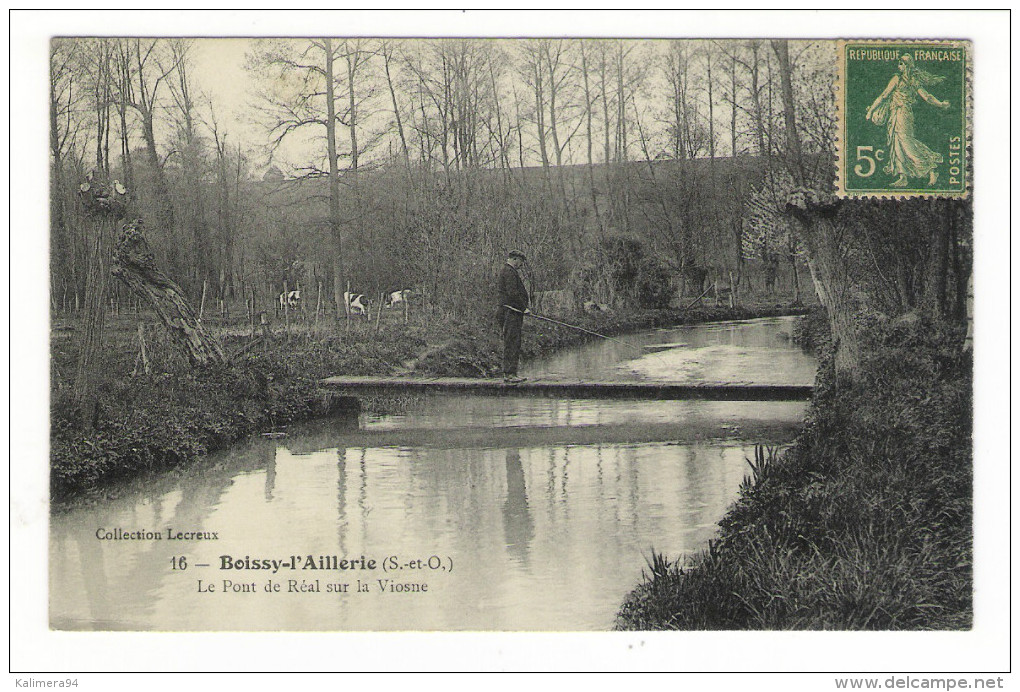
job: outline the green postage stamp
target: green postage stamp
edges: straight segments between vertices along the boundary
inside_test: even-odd
[[[965,41],[930,41],[848,40],[839,42],[838,149],[837,194],[842,197],[965,197],[969,186],[968,148],[970,44]]]

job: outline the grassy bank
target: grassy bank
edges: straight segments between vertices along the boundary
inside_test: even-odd
[[[377,327],[360,321],[351,328],[311,330],[307,324],[294,326],[291,334],[278,333],[253,345],[240,329],[222,329],[220,336],[228,353],[240,353],[228,367],[191,371],[157,330],[149,334],[148,357],[153,361],[150,374],[132,374],[137,357],[137,317],[110,321],[95,426],[85,433],[69,401],[68,373],[73,373],[76,354],[72,325],[57,327],[52,343],[51,452],[51,498],[56,506],[80,498],[101,499],[122,480],[144,473],[178,467],[254,434],[275,430],[294,422],[332,413],[333,402],[316,384],[323,377],[340,374],[388,374],[406,372],[434,375],[495,376],[499,370],[501,349],[493,320],[470,323],[462,319],[440,318],[405,325],[397,319]],[[580,325],[607,335],[678,324],[789,314],[789,310],[765,305],[738,309],[705,307],[689,311],[636,311],[583,316],[574,320]],[[582,332],[529,320],[524,339],[524,358],[591,339]],[[398,399],[376,399],[369,404],[377,411],[395,410],[408,402]]]
[[[720,523],[720,534],[705,551],[672,563],[661,555],[653,557],[644,581],[628,596],[617,617],[618,629],[965,629],[972,622],[972,365],[969,354],[961,352],[962,334],[923,323],[878,326],[870,335],[872,346],[860,379],[853,386],[833,387],[824,366],[806,428],[793,447],[782,455],[766,454],[752,465],[737,502]]]

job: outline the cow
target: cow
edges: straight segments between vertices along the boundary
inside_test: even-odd
[[[384,307],[388,308],[392,308],[399,304],[409,300],[411,293],[410,289],[403,289],[403,290],[391,292],[386,296]]]
[[[300,290],[295,290],[279,294],[278,298],[277,309],[278,313],[284,311],[285,308],[291,310],[301,310],[301,295]]]
[[[368,307],[368,299],[362,294],[345,292],[344,297],[347,308],[348,314],[353,315],[359,315],[369,316]]]

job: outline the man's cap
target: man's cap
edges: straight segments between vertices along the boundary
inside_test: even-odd
[[[518,250],[513,250],[509,252],[508,256],[512,258],[514,257],[519,258],[522,260],[526,260],[524,253]]]

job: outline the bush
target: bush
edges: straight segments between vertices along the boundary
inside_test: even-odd
[[[669,306],[672,290],[671,274],[666,266],[637,239],[624,237],[609,237],[597,244],[578,264],[571,281],[574,293],[582,304],[588,301],[613,304],[623,300],[635,307],[650,309],[664,309]]]
[[[620,629],[968,629],[972,618],[972,539],[971,360],[960,348],[962,334],[951,328],[924,323],[912,325],[877,324],[869,334],[872,346],[859,379],[845,388],[819,387],[807,427],[795,445],[754,482],[743,487],[739,499],[720,523],[720,537],[706,550],[646,581],[630,594],[617,617]]]

